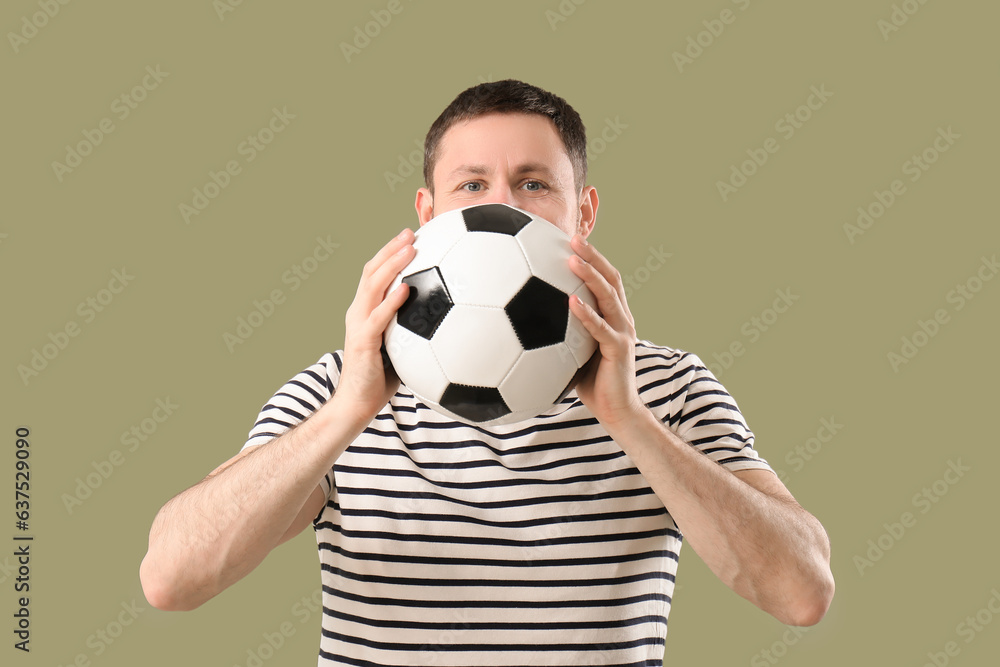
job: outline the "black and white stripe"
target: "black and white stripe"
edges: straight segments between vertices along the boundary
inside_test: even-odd
[[[314,521],[322,570],[324,614],[319,663],[367,666],[660,665],[682,537],[673,520],[632,462],[573,393],[549,411],[526,422],[483,428],[453,422],[426,407],[402,387],[322,480],[329,501]],[[642,399],[672,430],[720,464],[732,470],[770,467],[753,449],[753,436],[732,398],[694,354],[640,341],[636,348],[637,378]],[[342,367],[342,352],[327,354],[289,382],[264,406],[245,446],[264,444],[301,421],[332,395]]]

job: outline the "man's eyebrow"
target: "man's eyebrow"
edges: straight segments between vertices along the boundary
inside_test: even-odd
[[[485,165],[479,164],[466,164],[460,166],[453,170],[449,176],[453,178],[457,176],[466,174],[473,175],[489,175],[491,172],[491,168]],[[533,173],[537,173],[545,175],[549,177],[553,177],[553,171],[546,165],[542,163],[526,163],[516,168],[515,174]]]

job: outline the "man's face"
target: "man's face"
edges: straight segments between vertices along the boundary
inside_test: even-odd
[[[447,211],[476,204],[505,203],[535,214],[551,222],[570,235],[577,233],[587,236],[593,228],[597,206],[596,189],[587,185],[579,199],[574,183],[573,167],[553,122],[540,114],[509,113],[486,115],[455,124],[447,130],[438,146],[438,159],[433,172],[434,196],[424,187],[417,192],[416,207],[422,225],[435,216]]]

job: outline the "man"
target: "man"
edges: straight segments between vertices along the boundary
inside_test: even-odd
[[[515,80],[478,85],[460,94],[433,124],[425,145],[425,187],[418,190],[415,205],[421,225],[442,212],[474,204],[502,202],[535,213],[572,235],[570,267],[594,293],[600,312],[573,298],[569,309],[598,341],[599,355],[579,384],[561,403],[533,420],[488,429],[455,423],[421,405],[382,362],[382,333],[408,294],[405,284],[388,293],[393,277],[413,258],[413,232],[405,228],[365,265],[354,301],[347,311],[344,347],[295,376],[265,405],[242,451],[160,509],[140,572],[147,599],[161,609],[193,609],[252,571],[273,548],[314,524],[324,580],[320,664],[399,665],[660,664],[682,535],[727,586],[786,624],[811,626],[824,616],[833,595],[828,539],[821,523],[801,508],[753,446],[753,438],[734,402],[696,355],[638,340],[619,273],[586,239],[594,228],[599,200],[586,178],[585,133],[578,115],[562,98]]]

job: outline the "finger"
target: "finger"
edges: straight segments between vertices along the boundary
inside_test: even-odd
[[[383,346],[383,335],[393,315],[405,301],[408,294],[409,285],[402,283],[384,297],[386,298],[366,315],[364,319],[358,321],[356,327],[349,327],[345,337],[350,339],[352,349],[373,352]]]
[[[609,260],[605,257],[591,244],[578,234],[574,236],[571,242],[572,249],[589,264],[595,268],[605,279],[610,285],[614,286],[621,297],[624,297],[624,290],[617,290],[617,288],[622,282],[619,273]]]
[[[607,320],[603,317],[588,304],[574,294],[569,299],[571,312],[580,320],[584,327],[591,335],[599,345],[609,345],[615,343],[617,334]]]
[[[366,315],[381,302],[392,282],[398,274],[413,258],[415,251],[412,243],[395,243],[391,242],[382,250],[389,249],[393,251],[389,256],[381,257],[382,251],[366,265],[359,283],[355,298],[356,302]]]
[[[619,300],[626,313],[629,320],[634,327],[634,319],[629,311],[623,283],[620,273],[607,258],[581,236],[577,234],[571,240],[571,248],[590,265],[594,267],[616,292]]]
[[[587,263],[581,256],[577,255],[570,258],[570,265],[575,274],[582,279],[595,298],[604,318],[613,329],[624,332],[631,331],[634,327],[630,314],[623,305],[619,294],[601,273],[592,265]]]
[[[367,323],[371,335],[380,334],[385,331],[393,316],[406,300],[408,295],[409,285],[405,283],[401,283],[387,295],[380,304],[373,309]]]
[[[413,258],[416,251],[412,244],[400,246],[390,257],[366,279],[373,293],[377,294],[380,300],[384,297],[388,288],[400,272]]]
[[[405,228],[381,248],[371,260],[366,264],[362,273],[363,277],[371,275],[399,250],[403,246],[412,244],[414,240],[414,233],[410,228]]]

